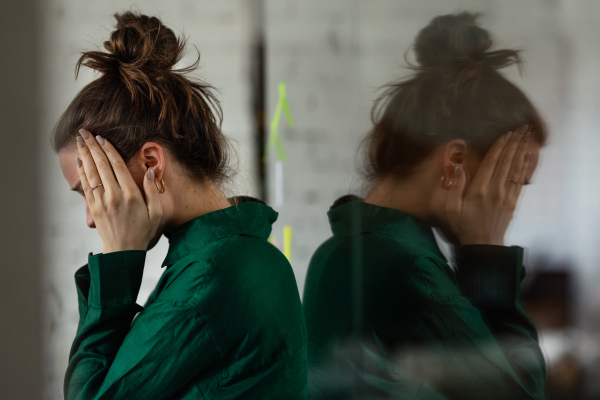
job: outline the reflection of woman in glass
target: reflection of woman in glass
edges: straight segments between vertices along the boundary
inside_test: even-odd
[[[520,60],[513,50],[490,50],[492,43],[487,32],[476,25],[476,16],[467,13],[438,17],[419,33],[414,47],[418,62],[413,77],[391,85],[375,106],[374,127],[365,140],[365,156],[370,190],[364,200],[349,195],[336,201],[328,212],[333,234],[315,253],[309,267],[303,301],[309,336],[309,364],[317,371],[322,369],[354,339],[374,346],[391,364],[414,376],[416,392],[427,386],[450,399],[496,399],[544,398],[545,367],[534,327],[518,301],[520,283],[524,275],[522,247],[504,247],[504,236],[524,184],[528,183],[537,164],[539,150],[546,136],[540,117],[525,95],[497,71]],[[439,228],[454,246],[457,268],[454,272],[437,246],[431,227]],[[421,356],[430,361],[420,373],[407,359],[419,362]]]
[[[103,52],[85,52],[78,64],[100,71],[101,76],[82,89],[69,106],[57,126],[53,140],[67,182],[85,198],[88,226],[97,228],[103,242],[103,253],[88,256],[88,264],[76,272],[80,319],[65,379],[65,399],[188,399],[205,398],[284,399],[305,398],[306,384],[305,328],[294,275],[285,257],[266,241],[277,213],[261,202],[244,199],[232,206],[217,187],[227,175],[226,140],[220,130],[220,109],[209,85],[187,78],[185,73],[194,69],[175,70],[174,66],[181,58],[184,44],[156,18],[128,13],[116,15],[117,25]],[[169,238],[169,249],[163,264],[165,272],[144,307],[136,305],[147,249],[152,248],[163,234]]]

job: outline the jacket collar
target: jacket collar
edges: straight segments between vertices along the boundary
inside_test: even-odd
[[[347,195],[336,200],[328,212],[329,220],[333,235],[339,237],[346,237],[358,234],[372,232],[378,232],[386,234],[403,241],[408,241],[414,245],[432,253],[446,260],[439,248],[430,225],[423,221],[407,213],[397,210],[366,203],[359,197],[352,195]]]
[[[270,207],[259,201],[248,201],[230,207],[205,214],[188,221],[174,228],[168,232],[163,232],[169,241],[169,248],[162,266],[170,266],[193,251],[200,249],[210,243],[230,235],[240,234],[254,236],[267,239],[271,233],[272,225],[276,220],[279,214]]]

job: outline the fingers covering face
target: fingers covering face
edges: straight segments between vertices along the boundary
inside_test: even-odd
[[[139,190],[128,168],[120,154],[108,140],[101,138],[103,143],[102,149],[109,162],[117,184],[124,192],[134,193],[135,190]]]
[[[507,133],[497,140],[484,158],[468,190],[478,193],[488,194],[506,206],[511,208],[516,205],[529,165],[531,156],[527,156],[532,135],[529,131],[529,125],[522,125],[516,131]]]
[[[517,201],[524,183],[527,178],[527,174],[530,166],[532,155],[530,151],[530,144],[533,136],[532,132],[528,132],[521,145],[512,165],[506,184],[509,185],[507,188],[510,198],[515,202]]]
[[[77,137],[78,145],[88,183],[93,188],[101,183],[103,184],[93,191],[101,190],[114,193],[121,188],[124,192],[134,193],[137,187],[123,159],[109,141],[99,136],[95,137],[84,129],[80,130],[81,137]]]
[[[505,148],[514,141],[514,136],[513,132],[509,132],[496,140],[496,141],[489,150],[481,163],[477,172],[472,182],[472,186],[475,187],[486,188],[491,180],[499,160]]]
[[[501,188],[504,187],[510,177],[509,174],[514,167],[516,166],[513,164],[518,162],[517,154],[518,154],[526,143],[527,134],[529,129],[527,125],[523,125],[516,130],[504,148],[496,166],[492,179],[492,185],[497,188]]]
[[[114,176],[112,169],[104,151],[95,137],[85,130],[81,128],[80,132],[81,136],[78,140],[79,152],[85,169],[85,173],[89,183],[92,189],[101,183],[103,185],[94,189],[95,195],[105,191],[113,191],[117,189],[118,185]],[[83,140],[84,145],[80,146]]]

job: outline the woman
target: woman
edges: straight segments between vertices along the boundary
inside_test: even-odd
[[[490,50],[492,42],[487,32],[476,24],[476,15],[465,13],[437,17],[418,34],[414,47],[419,65],[414,67],[415,75],[390,86],[374,107],[374,127],[364,141],[369,190],[364,200],[348,195],[336,201],[328,212],[333,236],[319,247],[310,262],[303,300],[309,340],[309,387],[314,386],[315,393],[343,396],[360,386],[376,393],[396,394],[402,398],[501,399],[544,399],[545,367],[535,328],[524,312],[518,300],[520,282],[524,275],[522,247],[505,247],[504,237],[523,185],[529,182],[537,164],[539,150],[547,138],[539,114],[523,93],[497,71],[520,60],[514,50]],[[346,391],[328,384],[322,375],[344,377],[340,353],[357,378]],[[438,228],[455,247],[456,273],[450,266],[437,244],[431,228]]]
[[[232,206],[218,188],[227,175],[226,139],[220,131],[220,109],[209,85],[189,79],[185,74],[195,68],[173,69],[184,51],[184,42],[156,18],[127,12],[116,16],[116,29],[104,46],[107,52],[85,52],[77,64],[77,71],[83,65],[100,72],[101,76],[82,89],[59,120],[53,139],[63,172],[71,188],[85,197],[87,225],[98,230],[103,242],[103,253],[88,256],[88,263],[75,274],[79,303],[80,321],[70,354],[64,389],[66,399],[181,399],[196,398],[299,399],[305,396],[306,378],[305,331],[300,301],[291,267],[283,255],[266,241],[278,213],[260,202],[246,199]],[[169,238],[169,249],[163,264],[166,270],[144,307],[136,304],[147,250],[153,247],[163,234]]]

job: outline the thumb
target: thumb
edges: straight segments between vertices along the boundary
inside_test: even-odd
[[[466,185],[466,177],[462,164],[457,164],[454,169],[453,179],[454,183],[449,189],[446,207],[446,212],[450,221],[455,221],[461,216],[462,212],[464,197],[464,193]]]
[[[162,215],[162,208],[159,196],[160,193],[156,184],[155,183],[155,175],[153,169],[149,168],[143,181],[144,181],[143,185],[146,199],[146,203],[148,210],[149,219],[151,224],[157,226],[161,219]]]

